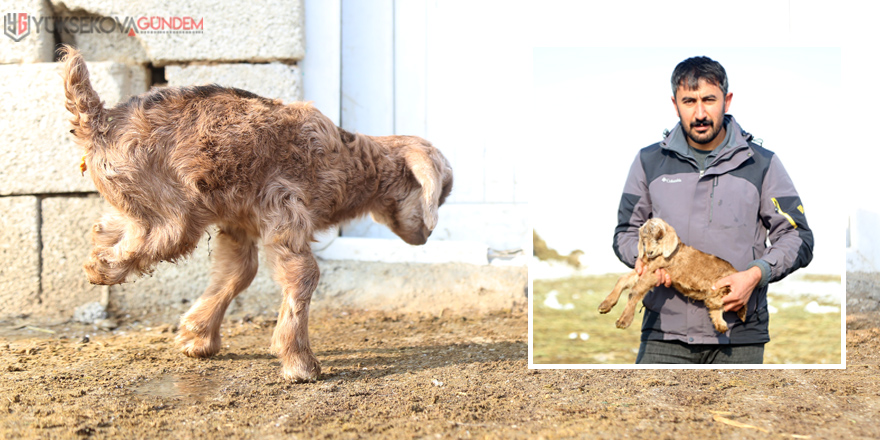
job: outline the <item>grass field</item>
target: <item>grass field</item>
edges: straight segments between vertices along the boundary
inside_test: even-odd
[[[624,308],[625,294],[619,304],[607,315],[598,314],[597,306],[612,289],[619,274],[577,277],[554,280],[535,280],[533,287],[534,296],[532,313],[533,325],[533,364],[634,364],[639,343],[642,314],[640,305],[632,326],[624,330],[616,329],[615,322]],[[796,296],[774,294],[772,283],[768,299],[771,308],[770,323],[770,341],[765,348],[764,364],[835,364],[841,361],[841,313],[808,313],[804,307],[815,300],[819,306],[840,306],[827,298],[808,294]],[[557,299],[559,310],[545,305],[548,295]],[[830,281],[824,279],[811,281]]]

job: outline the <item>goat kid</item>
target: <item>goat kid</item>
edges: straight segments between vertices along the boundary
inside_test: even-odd
[[[672,281],[672,287],[685,296],[705,303],[711,320],[717,332],[726,333],[729,327],[723,318],[723,298],[730,293],[730,286],[724,286],[713,291],[712,285],[722,278],[738,272],[729,262],[681,243],[673,227],[661,219],[652,217],[639,228],[638,257],[645,264],[641,278],[635,270],[621,277],[610,294],[599,306],[598,311],[603,314],[608,313],[617,303],[622,292],[630,288],[629,299],[621,316],[616,322],[616,326],[621,329],[629,327],[632,322],[637,305],[657,283],[656,270],[662,268],[666,270]],[[740,320],[744,322],[746,318],[746,307],[742,307],[737,313]]]
[[[299,381],[314,381],[321,370],[310,346],[307,327],[310,299],[319,281],[319,268],[309,246],[315,233],[368,212],[409,244],[424,245],[438,221],[438,210],[452,189],[452,169],[442,154],[425,139],[406,136],[373,137],[345,132],[308,103],[283,104],[242,90],[217,86],[156,88],[108,110],[91,85],[85,60],[74,47],[62,47],[66,108],[73,114],[71,131],[85,153],[82,166],[111,208],[92,228],[93,249],[83,267],[91,283],[106,285],[122,283],[128,278],[151,272],[158,261],[175,261],[190,254],[209,225],[216,224],[220,232],[214,243],[211,281],[205,292],[182,317],[176,341],[184,355],[209,358],[221,349],[219,328],[229,303],[252,282],[257,271],[257,241],[261,240],[284,295],[272,341],[272,349],[281,359],[283,377]]]

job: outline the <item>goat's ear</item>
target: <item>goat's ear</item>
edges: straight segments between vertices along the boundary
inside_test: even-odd
[[[663,236],[661,240],[661,245],[662,253],[665,258],[669,258],[673,254],[677,248],[679,244],[679,238],[672,227],[667,225],[664,229],[669,229],[664,231]]]
[[[421,193],[420,197],[423,213],[423,220],[425,227],[429,230],[433,230],[436,226],[439,219],[438,210],[442,187],[442,183],[438,172],[433,161],[428,152],[421,148],[411,148],[405,155],[406,164],[421,187]]]

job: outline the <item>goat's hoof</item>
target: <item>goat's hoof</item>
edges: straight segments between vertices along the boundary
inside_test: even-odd
[[[604,302],[600,304],[598,309],[599,313],[604,314],[608,313],[611,309],[612,309],[613,305],[609,305]]]
[[[186,328],[183,324],[180,328],[179,333],[175,339],[178,347],[187,357],[204,358],[210,357],[220,352],[221,340],[219,334],[206,338],[202,337]]]
[[[617,328],[622,329],[628,328],[631,324],[631,320],[626,320],[622,318],[618,320],[617,320],[616,324]]]
[[[722,334],[727,332],[729,328],[728,327],[726,324],[717,324],[716,323],[715,328],[718,333],[722,333]]]
[[[91,284],[96,285],[114,285],[123,283],[127,275],[125,268],[113,264],[102,257],[92,257],[84,263],[83,268]]]
[[[108,266],[96,260],[89,260],[82,266],[90,283],[94,285],[110,285],[109,281],[106,275],[102,269]]]
[[[316,358],[310,353],[304,354],[290,356],[293,358],[290,363],[282,359],[282,374],[285,379],[291,380],[297,383],[314,382],[318,379],[321,370],[320,365]]]

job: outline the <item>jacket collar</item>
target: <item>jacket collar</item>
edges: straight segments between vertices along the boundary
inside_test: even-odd
[[[706,168],[706,174],[720,174],[735,168],[741,164],[753,154],[748,142],[754,137],[742,129],[732,115],[725,115],[724,119],[727,131],[732,133],[731,139],[727,144],[719,146],[714,159]],[[672,130],[667,132],[660,144],[661,148],[674,152],[680,157],[697,164],[689,150],[685,134],[679,121]]]

